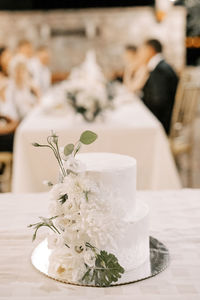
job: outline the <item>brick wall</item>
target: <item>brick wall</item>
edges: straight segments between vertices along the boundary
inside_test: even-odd
[[[137,7],[135,8],[122,8],[100,9],[44,11],[22,12],[0,12],[0,44],[5,44],[14,48],[18,40],[22,38],[27,38],[31,40],[35,46],[42,44],[48,44],[52,52],[52,63],[51,68],[55,71],[67,71],[84,60],[86,51],[91,48],[96,49],[98,61],[106,73],[119,69],[122,65],[122,61],[121,57],[125,43],[132,43],[138,45],[145,39],[153,37],[159,38],[163,43],[165,47],[165,55],[168,61],[179,71],[182,69],[185,63],[185,45],[184,47],[186,14],[184,7],[175,7],[169,11],[168,15],[162,23],[158,23],[155,18],[155,14],[153,8],[149,7]]]

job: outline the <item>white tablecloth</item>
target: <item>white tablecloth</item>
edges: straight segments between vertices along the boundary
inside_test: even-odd
[[[27,225],[37,221],[38,216],[46,216],[47,212],[48,202],[46,198],[46,194],[26,194],[22,195],[10,194],[0,194],[0,201],[1,208],[0,215],[0,299],[31,300],[39,300],[93,299],[128,300],[133,299],[142,300],[146,299],[151,300],[200,300],[200,286],[199,282],[200,274],[200,190],[180,190],[174,191],[138,192],[138,198],[144,200],[150,207],[150,234],[159,239],[169,248],[171,260],[169,267],[163,272],[155,277],[133,284],[109,288],[91,288],[66,285],[47,278],[34,269],[30,261],[31,252],[40,240],[44,238],[45,230],[40,232],[38,236],[39,240],[32,244],[31,240],[32,234],[32,230],[27,228]]]
[[[33,142],[45,143],[47,137],[52,129],[60,136],[60,145],[65,145],[70,142],[76,142],[82,131],[88,129],[95,131],[98,135],[97,141],[92,145],[82,147],[82,151],[97,152],[112,152],[124,154],[135,157],[137,161],[138,189],[175,189],[180,188],[180,182],[170,150],[167,138],[159,122],[140,101],[135,100],[133,102],[108,113],[103,122],[97,122],[92,124],[84,122],[80,115],[75,116],[71,113],[58,115],[45,114],[39,108],[32,112],[29,116],[19,127],[16,134],[14,151],[13,192],[41,192],[46,190],[43,181],[46,180],[56,181],[58,176],[57,163],[48,149],[35,148],[30,144]]]

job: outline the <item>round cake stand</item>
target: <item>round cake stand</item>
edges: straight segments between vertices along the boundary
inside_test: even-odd
[[[125,272],[122,276],[117,283],[113,283],[111,286],[123,285],[133,283],[150,278],[158,274],[164,270],[168,266],[169,262],[169,252],[165,245],[158,240],[150,236],[150,253],[149,260],[139,267],[135,269]],[[53,276],[48,272],[49,266],[49,258],[51,254],[51,250],[48,248],[47,239],[45,239],[35,248],[32,254],[31,259],[33,266],[39,271],[48,277],[55,280],[63,283],[76,285],[83,286],[89,286],[94,287],[96,286],[91,284],[85,285],[87,284],[81,284],[81,282],[69,282],[63,279],[58,278]]]

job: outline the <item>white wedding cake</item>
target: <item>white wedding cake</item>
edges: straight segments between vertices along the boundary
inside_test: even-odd
[[[149,243],[148,220],[148,207],[144,204],[136,200],[136,160],[133,158],[128,156],[111,153],[88,153],[78,155],[78,159],[86,166],[85,176],[91,179],[99,186],[100,192],[102,191],[102,197],[106,198],[112,212],[116,217],[114,227],[117,228],[120,222],[122,226],[117,233],[114,228],[113,239],[109,243],[97,245],[100,249],[104,249],[109,252],[114,253],[125,270],[129,270],[137,267],[145,262],[149,257]],[[111,235],[112,235],[112,232],[107,232]]]
[[[78,144],[68,144],[60,156],[59,151],[56,156],[61,158],[59,163],[62,174],[62,180],[53,186],[50,192],[50,218],[42,218],[42,223],[33,224],[36,230],[34,237],[35,238],[37,230],[40,226],[46,226],[50,228],[51,232],[47,238],[48,248],[50,252],[48,271],[49,276],[61,280],[73,283],[97,285],[98,286],[107,286],[119,280],[123,274],[144,265],[148,265],[149,259],[148,206],[136,200],[136,160],[131,157],[123,155],[111,153],[89,153],[79,154],[75,157],[81,146],[81,142],[87,144],[92,143],[92,134],[91,139],[84,139],[83,133]],[[52,135],[51,138],[57,144],[57,137]],[[37,147],[42,145],[35,143]]]

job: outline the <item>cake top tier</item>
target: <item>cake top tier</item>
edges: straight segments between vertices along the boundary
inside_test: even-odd
[[[136,160],[133,158],[129,156],[119,154],[111,153],[98,152],[96,153],[82,153],[78,155],[77,156],[77,157],[80,161],[86,165],[86,170],[89,171],[115,171],[133,167],[136,166]]]

